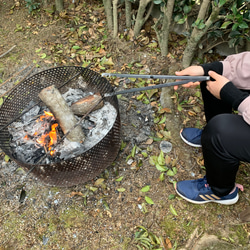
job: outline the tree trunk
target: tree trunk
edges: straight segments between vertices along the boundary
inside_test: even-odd
[[[136,38],[139,34],[142,28],[142,27],[150,15],[151,12],[154,4],[152,1],[153,0],[140,0],[139,6],[136,18],[136,20],[134,28],[134,35]],[[145,18],[144,16],[145,12],[146,12],[146,8],[147,6],[151,1],[151,5],[147,14]]]
[[[110,31],[113,30],[113,20],[112,5],[112,0],[103,0],[103,2],[105,10],[106,15],[107,23],[108,28]]]
[[[199,43],[201,39],[206,33],[209,28],[217,19],[219,12],[223,5],[219,5],[221,6],[213,6],[212,8],[212,12],[209,17],[205,23],[205,27],[203,29],[199,29],[195,26],[187,43],[187,45],[184,51],[183,60],[182,59],[182,64],[184,68],[188,67],[191,63],[196,51],[198,43]],[[205,15],[208,8],[211,2],[211,0],[204,0],[201,5],[199,13],[196,21],[205,20]],[[228,2],[230,1],[225,1]]]
[[[48,0],[43,0],[43,7],[45,7],[45,9],[48,5]]]
[[[162,56],[166,56],[168,53],[168,42],[170,26],[172,18],[173,9],[175,0],[169,0],[166,7],[162,7],[165,8],[161,11],[164,13],[162,25],[161,31],[157,29],[158,21],[155,27],[155,30],[158,38],[159,44],[161,50],[161,54]]]
[[[113,36],[114,38],[117,37],[118,33],[118,12],[117,10],[118,0],[113,0]]]
[[[129,0],[125,0],[125,10],[126,22],[126,26],[129,30],[131,27],[131,9],[132,9],[131,5],[131,1]]]
[[[60,12],[64,9],[64,1],[62,0],[55,0],[56,9],[59,13]]]

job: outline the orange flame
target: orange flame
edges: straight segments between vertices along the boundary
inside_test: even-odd
[[[44,111],[45,115],[41,115],[39,118],[41,122],[42,121],[47,118],[49,117],[47,116],[52,117],[53,117],[53,114],[50,112]],[[38,119],[38,121],[39,121],[39,120]]]
[[[51,126],[51,131],[49,132],[50,140],[50,144],[48,145],[52,145],[57,143],[57,136],[56,127],[59,125],[56,123]]]
[[[50,151],[50,155],[53,155],[55,152],[55,150],[52,150],[52,145],[55,145],[57,142],[57,134],[56,127],[58,127],[58,124],[56,123],[51,126],[51,130],[49,133],[41,135],[41,137],[35,140],[44,147],[48,147],[48,151]],[[50,112],[44,111],[44,115],[42,115],[36,120],[37,122],[42,121],[49,118],[50,117],[54,117],[52,113]],[[33,136],[37,136],[38,135],[38,131],[36,131],[33,135]],[[23,138],[28,139],[29,139],[27,135]]]
[[[46,141],[48,137],[48,134],[43,134],[40,138],[36,140],[37,142],[43,146],[45,146],[47,144]]]

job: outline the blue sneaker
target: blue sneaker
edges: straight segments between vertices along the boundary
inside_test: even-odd
[[[230,205],[235,204],[238,200],[238,187],[235,187],[235,190],[231,193],[225,196],[221,197],[215,195],[209,186],[207,182],[206,177],[203,178],[194,180],[188,180],[177,182],[176,186],[175,187],[177,193],[184,199],[192,203],[197,204],[202,204],[210,202],[213,202],[225,205]]]
[[[195,147],[202,147],[201,143],[201,139],[202,129],[194,128],[185,128],[180,131],[180,136],[183,141],[189,145]]]

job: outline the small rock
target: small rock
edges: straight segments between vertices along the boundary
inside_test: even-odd
[[[163,153],[167,153],[171,152],[172,148],[172,144],[170,142],[166,141],[162,141],[160,144],[160,148],[162,152],[163,150]]]
[[[43,236],[43,245],[46,245],[48,243],[49,239],[48,237]]]

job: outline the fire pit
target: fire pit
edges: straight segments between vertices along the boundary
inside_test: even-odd
[[[34,160],[30,162],[26,159],[33,157],[20,157],[16,152],[13,146],[13,136],[10,132],[10,128],[19,123],[23,122],[23,115],[28,114],[27,109],[34,102],[33,107],[43,107],[43,104],[38,96],[43,89],[53,85],[57,88],[63,96],[70,89],[80,89],[85,92],[100,93],[102,97],[105,93],[109,93],[114,90],[108,81],[97,73],[87,68],[68,66],[70,67],[58,67],[46,70],[32,76],[19,84],[9,93],[0,109],[0,147],[7,155],[19,165],[23,167],[27,170],[32,170],[33,175],[44,182],[45,184],[59,186],[63,187],[76,185],[91,180],[99,174],[113,162],[117,155],[120,147],[120,119],[118,102],[116,96],[106,97],[103,101],[112,107],[115,111],[114,121],[108,129],[106,134],[100,137],[96,142],[90,146],[80,154],[72,154],[72,157],[65,157],[62,161],[59,157],[56,161],[47,162]],[[109,113],[108,109],[104,114]],[[106,119],[109,119],[107,115]]]

